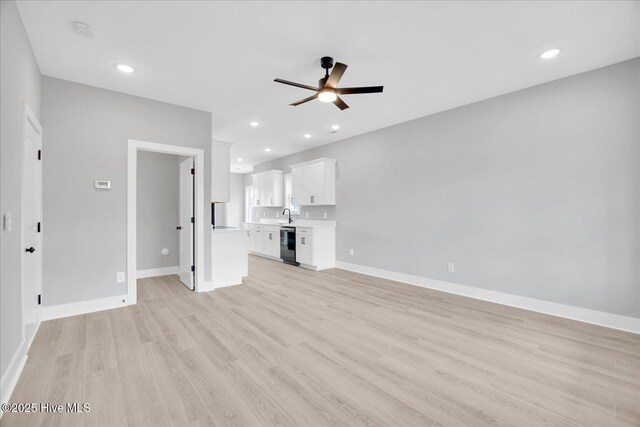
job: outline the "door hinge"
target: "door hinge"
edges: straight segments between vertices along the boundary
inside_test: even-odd
[[[195,219],[194,217],[191,217],[191,223],[194,223]]]
[[[41,160],[42,156],[42,151],[43,150],[39,149],[37,155],[37,159],[40,160]]]
[[[195,170],[193,167],[191,170],[191,174],[194,175],[195,174]]]
[[[38,305],[41,305],[41,299],[42,301],[41,295],[40,293],[38,296]]]
[[[191,267],[191,271],[194,272],[195,272],[195,267],[193,264]]]

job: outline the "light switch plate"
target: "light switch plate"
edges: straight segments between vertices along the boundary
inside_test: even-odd
[[[452,262],[448,262],[447,266],[448,272],[455,272],[455,264]]]

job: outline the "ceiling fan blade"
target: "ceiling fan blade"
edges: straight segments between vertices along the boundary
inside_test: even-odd
[[[339,97],[337,97],[335,101],[332,102],[342,110],[349,108],[349,106]]]
[[[273,81],[280,83],[297,87],[314,91],[318,91],[320,89],[319,88],[311,86],[285,80],[277,78]]]
[[[354,94],[380,93],[383,92],[383,86],[372,86],[370,87],[360,87],[344,88],[340,88],[336,89],[336,92],[343,95]]]
[[[296,102],[295,102],[289,105],[292,106],[296,106],[307,102],[317,98],[318,96],[317,92],[316,94]]]
[[[337,62],[334,66],[324,87],[332,88],[336,88],[346,69],[347,69],[347,65],[343,64],[344,63]]]

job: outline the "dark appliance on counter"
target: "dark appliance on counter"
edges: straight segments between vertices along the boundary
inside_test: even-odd
[[[300,265],[296,260],[296,228],[291,226],[282,226],[280,230],[280,255],[283,262],[294,265]]]

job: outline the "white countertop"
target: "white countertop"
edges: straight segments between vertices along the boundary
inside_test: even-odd
[[[284,222],[280,222],[275,220],[270,220],[262,222],[244,222],[242,226],[249,225],[272,226],[273,227],[287,226],[309,228],[326,227],[336,228],[336,221],[320,220],[310,220],[302,219],[300,220],[295,220],[290,224],[285,220]]]
[[[216,228],[211,230],[213,234],[214,233],[216,234],[221,233],[231,233],[240,232],[244,232],[246,231],[242,228],[235,227],[231,228]]]

